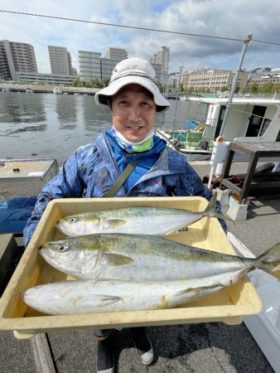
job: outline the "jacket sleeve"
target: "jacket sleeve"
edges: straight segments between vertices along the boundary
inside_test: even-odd
[[[58,198],[63,198],[78,197],[82,196],[83,190],[84,189],[82,177],[79,175],[78,158],[78,152],[77,152],[67,160],[58,174],[45,185],[40,193],[37,198],[37,200],[32,213],[23,231],[23,237],[24,245],[27,245],[48,203],[52,200]]]

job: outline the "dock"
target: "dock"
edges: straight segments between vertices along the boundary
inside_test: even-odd
[[[13,92],[30,94],[35,93],[45,93],[54,94],[53,89],[58,87],[61,94],[69,94],[94,95],[100,89],[96,88],[78,87],[61,85],[47,84],[26,84],[6,83],[0,83],[0,92],[4,93],[7,92]]]

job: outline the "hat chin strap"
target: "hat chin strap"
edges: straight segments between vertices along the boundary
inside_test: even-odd
[[[113,126],[112,128],[112,132],[114,136],[120,147],[121,147],[130,153],[139,153],[147,151],[151,149],[153,145],[153,143],[154,129],[153,129],[148,133],[144,139],[139,142],[132,142],[128,140]]]

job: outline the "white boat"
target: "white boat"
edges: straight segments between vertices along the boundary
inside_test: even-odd
[[[242,97],[235,96],[228,108],[228,112],[227,119],[223,125],[223,121],[228,103],[228,98],[216,98],[188,97],[186,102],[201,106],[198,111],[205,114],[205,118],[199,118],[196,128],[186,128],[179,130],[172,130],[158,131],[159,135],[166,138],[167,137],[179,151],[187,153],[198,153],[203,154],[203,151],[212,154],[213,143],[218,136],[222,136],[224,140],[229,141],[234,140],[240,142],[269,142],[280,141],[280,99],[244,96]],[[193,118],[187,118],[186,123],[189,123]]]
[[[61,89],[57,87],[54,87],[53,89],[53,93],[57,95],[59,95],[63,93]]]
[[[2,88],[1,92],[5,93],[9,93],[11,91],[10,88]]]
[[[55,159],[0,159],[0,198],[5,199],[20,195],[21,196],[30,196],[37,195],[45,184],[48,181],[57,174],[59,170],[57,160]]]

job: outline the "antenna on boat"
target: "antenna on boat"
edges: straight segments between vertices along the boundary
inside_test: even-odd
[[[242,48],[241,55],[237,71],[232,82],[231,90],[227,103],[226,109],[221,127],[219,135],[222,136],[229,111],[236,88],[239,76],[242,66],[245,55],[245,53],[249,43],[252,41],[253,35],[254,34],[249,34],[244,38],[243,42],[243,46]]]
[[[182,72],[183,67],[182,65],[179,69],[179,75],[177,87],[177,92],[175,100],[176,100],[175,105],[175,110],[174,112],[173,123],[172,129],[174,132],[175,128],[175,123],[177,111],[177,103],[179,99],[180,87]]]

